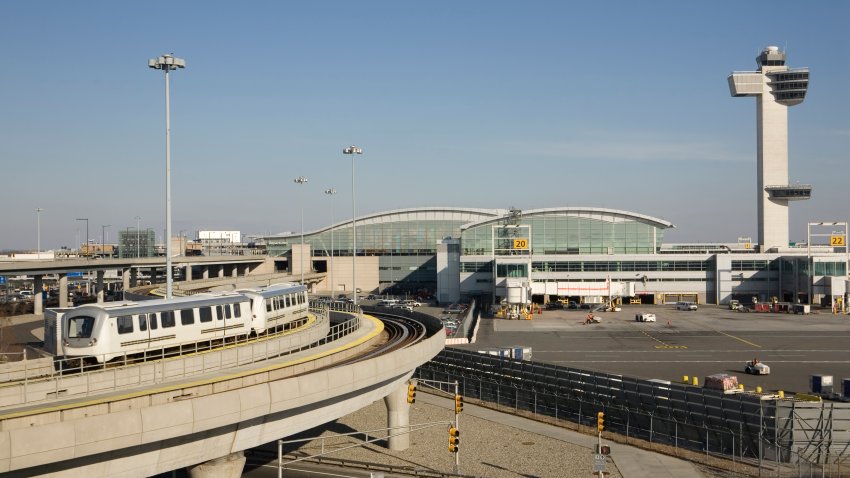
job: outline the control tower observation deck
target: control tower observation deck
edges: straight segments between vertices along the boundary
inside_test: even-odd
[[[809,68],[790,69],[786,64],[786,55],[775,46],[767,46],[756,59],[758,71],[734,72],[728,76],[728,81],[731,95],[735,97],[755,96],[757,101],[757,151],[758,243],[762,251],[778,247],[787,247],[789,239],[789,225],[788,202],[792,200],[810,199],[812,185],[789,184],[788,173],[788,131],[787,108],[803,102],[807,91],[809,78]]]

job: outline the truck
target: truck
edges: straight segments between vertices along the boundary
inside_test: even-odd
[[[770,374],[770,367],[756,359],[751,360],[753,361],[746,361],[744,369],[745,373],[755,375],[766,375]]]

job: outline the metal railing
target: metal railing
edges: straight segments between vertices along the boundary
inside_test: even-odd
[[[296,354],[334,342],[360,329],[362,324],[361,317],[358,313],[346,321],[330,326],[329,309],[313,309],[317,317],[315,325],[328,324],[327,332],[305,342],[304,335],[317,331],[315,327],[256,338],[244,337],[216,348],[206,349],[203,344],[181,346],[180,351],[184,356],[164,348],[140,356],[124,356],[119,359],[103,364],[68,367],[63,358],[58,358],[53,361],[56,370],[53,375],[25,376],[0,388],[0,408],[21,405],[77,396],[87,396],[135,386],[158,384],[173,380],[177,380]]]
[[[776,472],[776,476],[793,476],[824,472],[827,477],[843,469],[850,471],[850,443],[819,438],[815,433],[810,441],[798,436],[788,436],[788,426],[814,426],[811,422],[802,422],[771,400],[760,400],[758,396],[732,395],[676,384],[664,384],[547,364],[523,362],[448,348],[430,362],[417,369],[415,377],[432,380],[460,381],[462,395],[496,409],[545,421],[580,429],[584,426],[595,429],[598,411],[605,412],[606,430],[617,434],[618,440],[702,462],[710,466],[720,466],[745,474],[758,470],[768,469]],[[831,423],[837,420],[839,403],[829,410]],[[836,422],[835,427],[842,429],[844,422]],[[816,425],[830,427],[821,423],[825,418],[821,417]]]

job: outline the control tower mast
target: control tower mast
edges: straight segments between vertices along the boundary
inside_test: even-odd
[[[789,185],[788,173],[787,107],[803,102],[808,86],[809,68],[791,69],[785,63],[786,55],[775,46],[767,46],[756,59],[758,71],[734,72],[728,76],[728,81],[731,95],[735,97],[755,96],[757,112],[757,151],[758,243],[762,252],[777,247],[787,247],[789,243],[789,225],[788,202],[792,200],[810,199],[812,185]]]

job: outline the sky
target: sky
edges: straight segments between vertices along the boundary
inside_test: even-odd
[[[187,68],[171,73],[173,232],[194,236],[197,230],[238,230],[246,234],[300,232],[302,207],[307,232],[352,218],[352,158],[341,151],[352,143],[364,149],[353,161],[356,216],[402,208],[436,206],[531,209],[570,206],[614,208],[664,219],[677,226],[665,234],[665,242],[735,242],[738,237],[756,237],[756,99],[730,97],[726,77],[733,71],[756,70],[755,56],[769,44],[786,50],[790,67],[810,67],[811,79],[806,101],[789,109],[789,168],[791,181],[814,185],[812,200],[791,203],[791,240],[805,240],[807,221],[848,221],[848,155],[850,151],[850,37],[846,36],[850,2],[760,2],[508,1],[219,1],[74,2],[0,1],[0,201],[0,250],[36,249],[40,218],[41,249],[75,246],[86,237],[84,218],[89,218],[89,238],[116,240],[118,230],[140,226],[165,229],[165,74],[147,67],[147,60],[169,52],[186,60]]]

